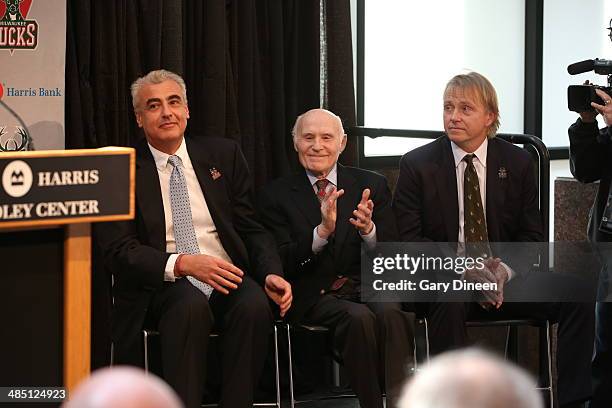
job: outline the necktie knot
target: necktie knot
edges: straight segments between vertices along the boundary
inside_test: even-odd
[[[321,202],[325,196],[327,187],[329,185],[330,181],[326,179],[320,179],[315,182],[315,183],[317,190],[317,197],[318,197]]]
[[[463,159],[468,165],[472,164],[473,160],[475,156],[474,154],[466,154]]]
[[[170,155],[168,158],[168,163],[172,165],[174,167],[178,167],[182,166],[182,161],[179,156],[175,155]]]

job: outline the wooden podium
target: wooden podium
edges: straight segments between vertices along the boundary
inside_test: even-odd
[[[63,321],[57,326],[62,328],[61,349],[62,385],[70,391],[90,373],[91,312],[91,222],[126,220],[133,219],[135,201],[134,190],[135,168],[135,149],[111,147],[112,148],[51,151],[13,152],[0,153],[0,233],[5,241],[18,240],[22,231],[41,231],[56,228],[63,228]],[[42,386],[51,384],[28,384]],[[28,248],[23,248],[24,253],[28,253]],[[28,385],[24,384],[2,384],[7,385]],[[10,379],[10,372],[4,376]]]

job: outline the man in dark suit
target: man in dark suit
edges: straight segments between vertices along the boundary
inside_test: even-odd
[[[592,242],[605,243],[612,242],[612,229],[608,228],[608,224],[602,221],[611,190],[612,176],[612,115],[611,96],[597,88],[597,93],[605,104],[590,103],[595,111],[580,112],[580,118],[569,127],[570,150],[570,169],[575,178],[581,182],[588,183],[599,181],[598,191],[591,212],[588,225],[588,237]],[[596,310],[596,331],[595,354],[593,361],[593,377],[594,387],[591,408],[607,407],[612,406],[612,303],[606,302],[598,302]],[[600,281],[600,290],[602,294],[610,292],[609,272],[610,268],[610,260],[606,258],[607,268],[603,270]],[[596,118],[598,114],[602,115],[606,127],[599,130]],[[605,218],[610,219],[609,213]]]
[[[313,109],[298,117],[293,130],[294,145],[304,171],[275,181],[267,185],[260,195],[260,211],[263,222],[275,236],[287,275],[294,288],[295,300],[290,317],[295,322],[328,326],[334,330],[334,344],[347,368],[351,385],[363,408],[383,407],[380,379],[386,379],[387,407],[395,406],[394,401],[407,374],[412,347],[412,322],[399,303],[361,303],[360,298],[360,262],[361,246],[374,247],[377,241],[395,241],[397,237],[394,217],[390,207],[390,192],[384,177],[369,171],[343,166],[336,162],[347,142],[340,118],[327,110]]]
[[[465,75],[459,75],[450,80],[444,93],[444,126],[446,134],[426,145],[405,154],[400,162],[400,174],[393,202],[402,241],[413,242],[427,241],[464,243],[466,249],[491,242],[520,242],[543,241],[542,223],[537,204],[538,195],[530,156],[520,148],[494,137],[499,125],[499,112],[495,90],[489,81],[480,74],[473,72]],[[504,302],[504,296],[513,293],[524,293],[538,276],[524,279],[517,276],[521,269],[498,258],[488,258],[483,269],[470,269],[464,275],[465,280],[495,283],[498,289],[485,293],[485,301],[478,303],[435,303],[428,305],[431,349],[434,353],[466,345],[467,335],[464,322],[469,318],[478,317],[497,319],[512,317],[546,318],[559,323],[558,360],[558,381],[559,401],[563,406],[588,399],[591,394],[589,376],[593,336],[592,304],[558,303],[518,303]]]
[[[112,327],[116,361],[123,364],[142,364],[142,328],[153,328],[160,332],[162,376],[177,392],[188,407],[200,407],[204,385],[208,336],[214,326],[221,330],[222,366],[222,383],[221,406],[250,408],[253,401],[253,389],[263,367],[272,315],[266,296],[256,281],[263,285],[268,296],[279,305],[282,316],[290,308],[292,297],[291,287],[282,277],[282,266],[273,246],[273,240],[256,221],[251,199],[251,189],[246,162],[238,146],[227,139],[198,140],[184,137],[189,112],[184,81],[178,75],[160,69],[136,80],[131,89],[136,120],[147,138],[137,145],[136,194],[136,218],[131,222],[110,223],[102,228],[101,239],[106,262],[114,276],[114,305]]]

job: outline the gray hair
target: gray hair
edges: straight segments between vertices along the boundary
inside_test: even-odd
[[[161,83],[167,80],[171,80],[175,82],[180,86],[182,95],[181,96],[185,104],[187,105],[187,95],[185,83],[181,76],[170,71],[162,69],[152,71],[136,80],[132,83],[130,88],[134,112],[138,110],[139,100],[139,92],[144,85],[157,84]]]
[[[442,354],[436,358],[405,385],[399,404],[399,408],[485,408],[489,407],[504,408],[543,408],[543,403],[541,397],[536,389],[536,383],[530,375],[522,369],[488,353],[475,349],[463,349]]]
[[[317,109],[312,109],[305,112],[298,116],[295,121],[292,129],[291,134],[294,141],[297,135],[297,130],[303,117],[308,114],[315,111],[322,111],[328,114],[334,118],[337,119],[341,135],[344,135],[345,133],[343,126],[342,119],[337,115],[330,111],[326,109],[320,108],[315,108]]]

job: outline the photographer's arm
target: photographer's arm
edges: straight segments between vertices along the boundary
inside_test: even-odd
[[[600,131],[595,119],[597,114],[601,113],[607,125],[612,124],[612,104],[602,105],[591,103],[597,111],[580,112],[580,118],[575,123],[571,125],[568,131],[570,140],[570,168],[572,173],[575,178],[582,182],[589,183],[600,179],[605,160],[608,153],[609,138],[608,136],[609,128],[605,128]],[[598,89],[596,93],[605,101],[610,101],[612,98],[604,92]]]

